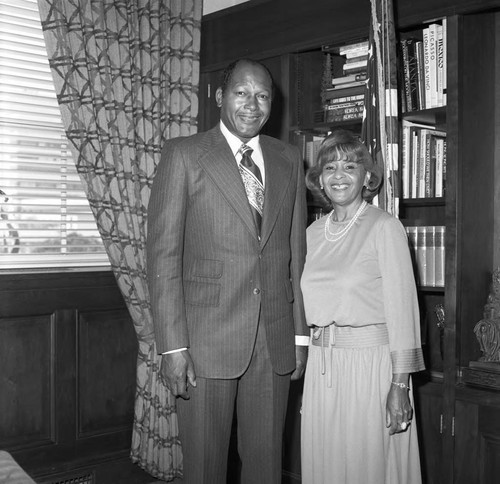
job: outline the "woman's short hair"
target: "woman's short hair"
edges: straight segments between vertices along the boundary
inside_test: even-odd
[[[323,140],[319,149],[317,157],[312,167],[308,169],[306,176],[306,184],[316,198],[324,203],[325,208],[332,209],[331,201],[320,187],[320,178],[324,167],[328,162],[342,160],[348,160],[363,165],[366,171],[370,173],[370,178],[366,185],[362,188],[362,198],[370,202],[378,191],[382,183],[383,177],[383,171],[381,167],[375,164],[367,148],[357,135],[350,131],[345,129],[339,129],[334,131]]]

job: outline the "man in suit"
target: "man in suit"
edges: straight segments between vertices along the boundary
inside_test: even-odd
[[[229,443],[234,409],[237,416],[238,451],[242,462],[241,484],[276,484],[281,482],[282,437],[290,380],[301,378],[306,364],[308,335],[299,284],[305,257],[306,202],[301,158],[297,149],[276,139],[258,134],[270,116],[273,88],[271,75],[263,65],[243,58],[225,70],[222,85],[216,91],[217,104],[221,111],[219,124],[207,132],[168,141],[164,148],[152,189],[148,220],[148,278],[158,353],[163,354],[160,373],[170,391],[176,396],[180,438],[183,449],[183,482],[187,484],[225,484]],[[240,150],[243,143],[250,147],[250,158]]]

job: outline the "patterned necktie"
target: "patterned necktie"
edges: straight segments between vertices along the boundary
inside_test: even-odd
[[[264,198],[264,187],[263,187],[261,174],[259,169],[252,159],[251,156],[253,150],[244,143],[238,151],[242,154],[242,158],[239,167],[240,172],[252,211],[257,229],[258,234],[260,235]]]

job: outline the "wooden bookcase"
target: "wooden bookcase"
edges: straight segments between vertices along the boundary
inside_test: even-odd
[[[500,113],[500,2],[424,1],[417,4],[402,0],[396,2],[396,21],[401,38],[417,32],[435,19],[447,18],[447,103],[444,107],[414,111],[403,115],[402,119],[433,125],[447,133],[446,191],[443,197],[423,199],[401,199],[400,218],[405,225],[442,225],[446,226],[445,247],[445,287],[419,287],[423,343],[427,370],[414,377],[416,406],[423,476],[425,484],[449,484],[496,483],[500,474],[500,391],[466,383],[463,376],[471,362],[482,356],[473,329],[482,316],[500,243],[495,237],[495,220],[500,216],[500,210],[495,204],[499,173]],[[369,2],[356,0],[343,10],[319,1],[314,15],[317,24],[300,25],[300,9],[295,13],[292,4],[280,21],[286,28],[274,36],[262,16],[265,7],[244,10],[245,22],[255,21],[255,28],[266,34],[261,42],[242,40],[239,50],[233,43],[227,50],[228,61],[245,56],[258,58],[271,68],[280,96],[280,110],[268,133],[292,142],[298,132],[322,132],[333,126],[314,122],[314,113],[321,109],[320,90],[324,55],[321,50],[321,45],[347,43],[368,35],[368,17],[361,14],[356,22],[354,15],[369,6]],[[292,386],[285,439],[284,482],[300,483],[300,384]],[[202,87],[223,64],[224,51],[202,54]],[[224,45],[224,20],[219,18],[206,21],[202,35]],[[445,310],[445,327],[439,328],[434,308],[441,303]],[[201,111],[208,109],[217,120],[214,102],[201,99]],[[275,7],[268,3],[265,10],[271,16],[279,11],[282,1],[278,0]],[[238,22],[237,10],[227,15],[228,23]],[[330,17],[330,28],[324,27],[324,17]],[[302,33],[302,43],[297,37]],[[211,127],[203,124],[200,129]]]

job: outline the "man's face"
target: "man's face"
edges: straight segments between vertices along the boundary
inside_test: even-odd
[[[258,134],[263,126],[268,120],[271,110],[272,83],[268,73],[260,65],[256,65],[246,62],[239,62],[235,68],[224,94],[219,87],[216,93],[217,106],[221,108],[221,120],[230,131],[241,140],[245,142]]]

